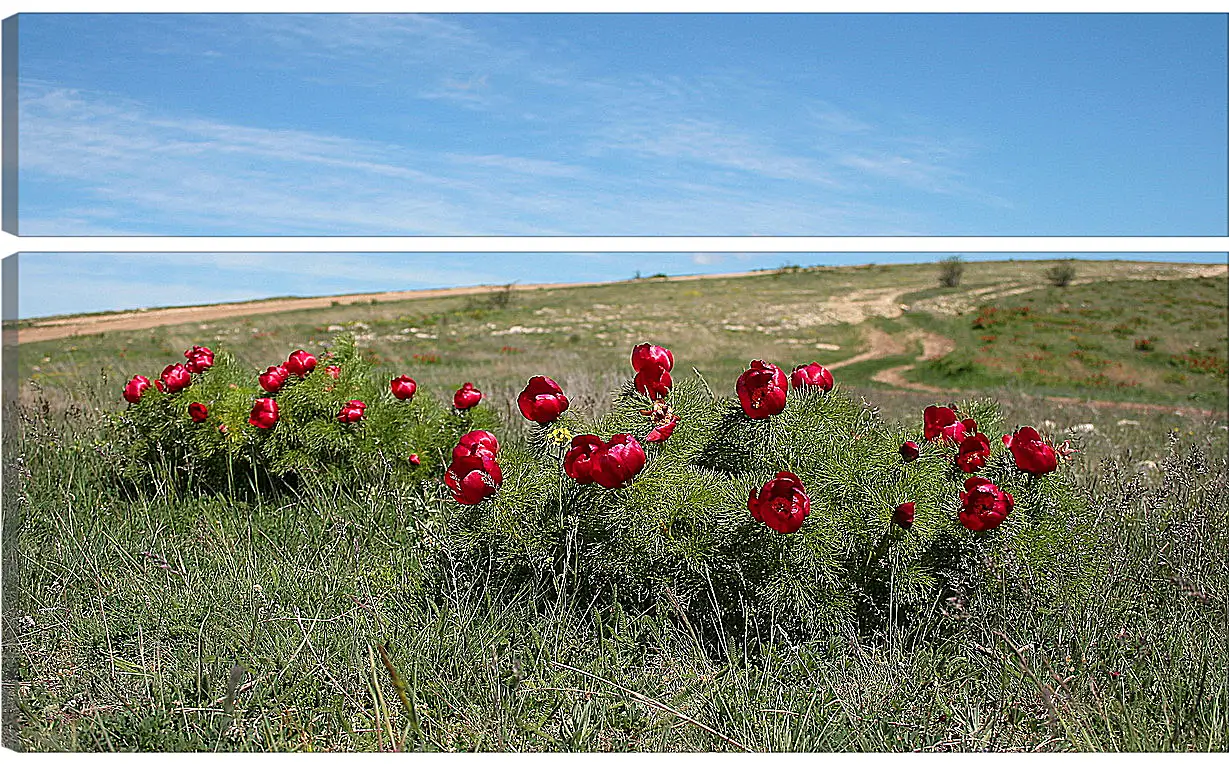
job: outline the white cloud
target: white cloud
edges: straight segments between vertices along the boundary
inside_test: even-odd
[[[510,44],[467,24],[465,16],[254,15],[243,25],[207,17],[193,45],[233,57],[259,43],[261,58],[244,66],[302,72],[304,80],[324,78],[339,88],[390,88],[373,101],[425,99],[436,112],[462,106],[471,116],[456,118],[456,134],[421,143],[409,138],[388,141],[227,121],[38,82],[21,82],[22,231],[26,234],[160,233],[311,234],[812,234],[922,234],[936,227],[917,206],[917,194],[1002,204],[979,190],[963,166],[972,148],[955,140],[899,135],[833,102],[787,94],[780,86],[715,64],[705,71],[663,76],[629,69],[626,74],[583,74],[542,41]],[[62,201],[29,182],[46,182],[77,192]]]

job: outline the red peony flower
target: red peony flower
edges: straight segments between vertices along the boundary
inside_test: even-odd
[[[484,430],[474,430],[462,436],[453,450],[452,455],[453,460],[476,455],[487,455],[493,457],[497,456],[499,449],[499,444],[495,436],[491,432]]]
[[[910,528],[913,524],[915,513],[915,502],[907,502],[899,505],[894,509],[892,519],[894,523],[905,529]]]
[[[284,365],[284,367],[288,372],[301,378],[305,377],[313,371],[317,365],[317,361],[316,357],[302,349],[300,349],[291,353]]]
[[[152,386],[151,381],[146,377],[139,375],[135,375],[125,386],[123,390],[123,396],[126,401],[134,404],[139,401],[144,391]]]
[[[679,421],[678,417],[676,415],[668,421],[652,429],[645,438],[645,442],[652,443],[659,442],[663,442],[671,436]]]
[[[660,400],[667,396],[672,385],[672,378],[670,373],[663,369],[648,369],[637,373],[634,379],[634,386],[636,390],[653,400]]]
[[[576,435],[572,440],[569,448],[564,457],[563,467],[566,475],[580,484],[589,484],[595,481],[592,474],[597,455],[601,452],[605,443],[595,435],[590,434]]]
[[[637,373],[659,371],[669,371],[673,369],[674,359],[671,351],[663,347],[642,343],[633,348],[631,359],[633,368]]]
[[[403,375],[390,381],[390,389],[394,397],[400,400],[410,400],[414,395],[417,388],[416,382],[410,377],[406,375]]]
[[[204,422],[208,416],[208,409],[204,404],[197,402],[189,403],[187,410],[190,417],[196,423]]]
[[[268,368],[264,373],[259,375],[258,380],[260,385],[266,392],[275,393],[281,390],[285,383],[289,375],[289,371],[282,365],[275,365]]]
[[[349,400],[342,408],[337,417],[339,422],[343,423],[355,423],[359,421],[363,418],[366,406],[364,402],[360,400]]]
[[[457,410],[466,410],[475,406],[481,401],[483,394],[469,382],[465,382],[461,388],[456,391],[453,398],[454,406]]]
[[[213,366],[214,360],[214,353],[208,347],[200,346],[194,346],[184,352],[184,355],[187,360],[185,366],[190,373],[198,374]]]
[[[334,365],[326,366],[325,372],[330,376],[335,379],[340,379],[340,368]]]
[[[502,482],[501,469],[493,456],[486,454],[477,454],[454,459],[445,474],[445,482],[452,492],[455,500],[463,505],[474,505],[497,492]]]
[[[920,454],[920,447],[915,441],[907,441],[900,446],[899,451],[904,461],[909,462],[916,460]]]
[[[972,473],[986,466],[990,456],[991,450],[990,443],[984,434],[979,432],[967,436],[960,442],[956,462],[958,467],[965,473]]]
[[[799,365],[793,371],[790,377],[791,384],[796,389],[806,386],[817,387],[828,393],[834,386],[834,379],[829,370],[815,362],[805,365]]]
[[[556,420],[568,407],[569,403],[568,399],[556,382],[544,375],[530,378],[526,387],[519,395],[517,401],[518,407],[526,419],[545,425]]]
[[[187,388],[191,383],[191,374],[183,364],[173,364],[168,366],[163,370],[160,380],[163,384],[166,392],[175,393]]]
[[[924,411],[924,436],[926,440],[932,441],[942,437],[947,441],[959,444],[967,434],[972,434],[977,431],[976,422],[972,419],[958,420],[955,411],[951,408],[943,406],[929,406]]]
[[[1045,441],[1032,426],[1024,426],[1012,435],[1006,435],[1001,438],[1012,454],[1017,468],[1022,471],[1034,475],[1045,474],[1057,470],[1057,455],[1055,449]]]
[[[272,429],[278,420],[278,406],[274,398],[257,398],[254,402],[249,418],[250,424],[261,429]]]
[[[597,453],[590,465],[592,479],[604,488],[611,489],[623,487],[630,483],[633,477],[642,470],[646,462],[645,452],[640,443],[631,434],[619,434],[612,437]]]
[[[781,413],[785,408],[787,393],[787,378],[783,371],[775,365],[759,360],[753,360],[748,368],[737,380],[736,391],[743,409],[747,416],[754,419],[764,418]]]
[[[667,396],[672,383],[672,378],[669,372],[674,364],[673,354],[666,348],[645,343],[633,347],[631,358],[632,365],[636,373],[634,384],[636,390],[653,400],[663,399]]]
[[[748,508],[755,520],[762,522],[775,531],[786,534],[798,531],[810,511],[810,498],[806,493],[800,479],[791,472],[778,472],[776,476],[762,487],[758,495],[754,489],[749,493]]]
[[[958,514],[962,525],[972,531],[990,530],[997,527],[1014,508],[1014,500],[1010,493],[1000,490],[995,484],[984,478],[976,476],[966,479],[964,486],[966,490],[959,493],[962,507]]]

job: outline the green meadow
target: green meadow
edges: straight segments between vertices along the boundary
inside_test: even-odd
[[[787,267],[748,276],[677,280],[649,277],[597,286],[518,289],[267,314],[20,344],[17,381],[4,408],[4,745],[22,751],[1140,751],[1223,751],[1229,747],[1229,436],[1228,430],[1229,284],[1224,270],[1201,265],[1079,261],[1073,282],[1060,288],[1046,279],[1053,262],[968,262],[959,286],[941,287],[935,264],[825,268]],[[339,333],[351,333],[379,377],[407,374],[443,401],[464,381],[477,384],[502,422],[500,439],[517,451],[532,438],[513,401],[530,376],[548,374],[570,395],[573,410],[602,416],[631,374],[630,349],[645,340],[673,350],[676,378],[697,376],[716,397],[733,397],[735,380],[751,359],[832,366],[838,385],[885,421],[918,433],[926,404],[996,400],[1007,431],[1026,423],[1079,450],[1062,468],[1074,480],[1093,568],[1070,600],[1058,605],[1027,589],[1046,575],[988,557],[967,590],[944,591],[915,621],[809,629],[760,615],[734,626],[695,613],[669,590],[632,599],[614,590],[566,588],[577,576],[563,560],[546,580],[517,578],[459,545],[430,488],[378,480],[350,483],[307,479],[286,488],[242,480],[227,493],[158,475],[146,483],[124,479],[114,417],[127,406],[119,394],[132,374],[155,377],[194,343],[226,351],[257,373],[299,347],[318,353]]]

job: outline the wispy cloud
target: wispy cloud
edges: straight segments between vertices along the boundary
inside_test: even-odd
[[[298,131],[260,128],[194,118],[153,114],[136,105],[107,102],[75,91],[24,84],[21,111],[21,173],[27,178],[49,177],[78,183],[107,205],[77,207],[76,222],[101,221],[123,208],[133,233],[147,232],[140,219],[172,220],[217,231],[330,233],[340,231],[388,233],[467,232],[492,228],[518,233],[541,231],[521,214],[534,210],[520,205],[513,191],[529,177],[576,177],[583,171],[559,162],[511,156],[448,154],[442,157],[396,145]],[[48,213],[41,210],[24,222],[23,231],[35,235],[34,222]]]
[[[409,101],[404,109],[387,110],[385,130],[357,129],[350,135],[303,126],[276,128],[42,82],[21,82],[22,231],[28,234],[78,232],[288,234],[913,234],[933,232],[934,224],[900,192],[993,203],[966,168],[970,147],[948,137],[904,136],[833,101],[802,98],[744,72],[716,65],[687,74],[587,73],[540,42],[509,42],[461,17],[354,15],[252,15],[241,25],[225,17],[205,17],[193,44],[231,59],[257,45],[261,55],[243,66],[300,72],[303,80],[352,89],[385,89],[374,103]],[[424,124],[387,130],[388,120]]]

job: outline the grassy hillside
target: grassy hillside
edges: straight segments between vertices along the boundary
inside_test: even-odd
[[[107,398],[134,372],[153,376],[190,344],[220,345],[261,370],[296,347],[318,349],[339,330],[350,330],[390,374],[408,373],[428,388],[453,388],[470,379],[507,399],[531,375],[547,372],[595,403],[628,370],[627,349],[645,339],[672,348],[684,369],[698,368],[714,387],[728,387],[752,357],[791,365],[815,360],[829,366],[868,351],[868,331],[873,327],[901,340],[901,351],[852,366],[840,374],[845,383],[865,388],[879,369],[914,361],[922,348],[910,335],[920,328],[953,340],[956,350],[942,359],[915,368],[906,378],[950,389],[985,390],[1009,385],[1044,394],[1225,408],[1229,323],[1226,278],[1167,279],[1183,274],[1181,265],[1090,262],[1079,264],[1076,284],[1060,289],[1046,283],[1047,262],[970,262],[959,288],[938,289],[934,264],[781,270],[748,277],[673,281],[647,279],[590,287],[547,289],[347,306],[173,326],[21,345],[20,377],[51,389],[93,388],[106,380]]]
[[[961,287],[938,288],[934,265],[792,270],[740,278],[668,282],[651,279],[601,286],[348,306],[21,345],[21,398],[4,409],[4,745],[19,750],[832,751],[1222,751],[1229,747],[1229,511],[1229,432],[1225,424],[1226,278],[1182,278],[1181,265],[1080,264],[1076,284],[1060,289],[1046,284],[1047,263],[968,263]],[[107,415],[124,409],[119,390],[134,372],[154,377],[193,343],[227,348],[256,371],[299,347],[317,350],[341,328],[354,332],[384,374],[410,373],[424,390],[444,391],[474,380],[506,410],[528,376],[546,372],[565,386],[576,411],[601,411],[630,372],[630,345],[647,339],[673,348],[679,375],[694,365],[717,392],[732,393],[734,378],[750,358],[831,364],[877,353],[834,371],[840,383],[916,433],[922,406],[984,389],[1000,399],[1006,425],[1031,424],[1080,450],[1063,470],[1075,480],[1097,559],[1086,595],[1058,605],[1025,589],[1020,557],[987,558],[977,569],[987,583],[939,596],[920,622],[808,634],[761,615],[745,633],[686,609],[669,589],[634,600],[577,592],[567,561],[547,565],[563,580],[508,580],[490,560],[465,557],[439,501],[409,485],[307,478],[293,488],[209,492],[166,478],[144,485],[118,480]],[[1055,395],[1187,406],[1143,409],[1044,399]],[[506,451],[524,450],[524,420],[516,413],[499,434]],[[906,365],[905,384],[948,388],[940,393],[884,385],[873,376]],[[933,338],[951,339],[953,351],[930,363],[917,360]]]

